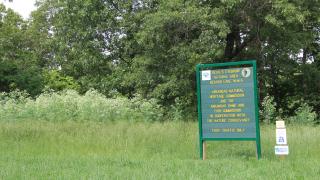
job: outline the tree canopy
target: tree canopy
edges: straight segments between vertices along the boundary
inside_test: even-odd
[[[138,95],[146,99],[156,98],[159,104],[169,111],[173,109],[184,115],[193,116],[196,110],[195,65],[201,63],[212,63],[256,59],[258,64],[259,89],[261,101],[267,94],[274,97],[277,111],[286,115],[291,115],[300,103],[308,103],[320,114],[320,10],[320,2],[316,0],[175,0],[168,1],[162,0],[70,0],[66,1],[56,0],[38,0],[37,7],[30,19],[25,21],[13,11],[0,4],[0,91],[9,91],[15,88],[23,89],[35,96],[48,87],[60,87],[56,90],[73,87],[83,93],[93,87],[107,96],[116,94],[132,98]],[[55,79],[62,83],[53,83]]]

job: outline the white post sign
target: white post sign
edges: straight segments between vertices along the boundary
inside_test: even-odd
[[[276,129],[276,144],[279,145],[286,145],[287,143],[286,129]]]
[[[288,155],[289,153],[289,148],[287,144],[287,140],[285,124],[284,121],[276,121],[276,140],[275,153],[277,155]]]
[[[275,154],[278,155],[288,155],[289,153],[289,149],[287,145],[285,146],[275,146]]]

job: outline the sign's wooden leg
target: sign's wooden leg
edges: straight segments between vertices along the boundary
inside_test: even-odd
[[[203,145],[202,151],[203,149],[203,155],[202,159],[205,160],[206,160],[206,141],[202,141],[202,147]]]
[[[255,140],[254,143],[256,151],[256,157],[258,161],[259,159],[259,152],[258,148],[257,143]]]

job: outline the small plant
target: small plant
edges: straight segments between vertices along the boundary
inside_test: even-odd
[[[18,89],[16,89],[8,93],[4,92],[1,92],[0,95],[0,101],[2,104],[6,102],[7,101],[24,102],[26,102],[30,97],[30,95],[25,91],[26,90],[22,91]]]
[[[260,115],[262,119],[265,123],[271,123],[275,121],[277,115],[276,108],[276,103],[274,101],[274,97],[267,95],[263,100],[262,105],[262,109],[260,111]]]
[[[304,124],[313,124],[316,120],[317,116],[316,112],[313,111],[313,108],[306,103],[302,103],[302,104],[295,112],[296,115],[294,116],[289,118],[289,121],[293,123]]]

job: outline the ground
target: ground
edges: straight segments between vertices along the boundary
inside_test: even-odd
[[[262,160],[255,160],[255,146],[253,142],[232,142],[228,141],[218,142],[209,142],[207,148],[207,160],[203,161],[199,159],[198,136],[197,122],[135,123],[122,122],[112,123],[82,122],[57,122],[31,121],[22,121],[0,122],[0,179],[7,179],[318,179],[320,172],[319,164],[320,160],[320,127],[302,126],[288,126],[287,130],[290,153],[283,161],[274,155],[275,135],[275,125],[261,125],[262,155]]]

